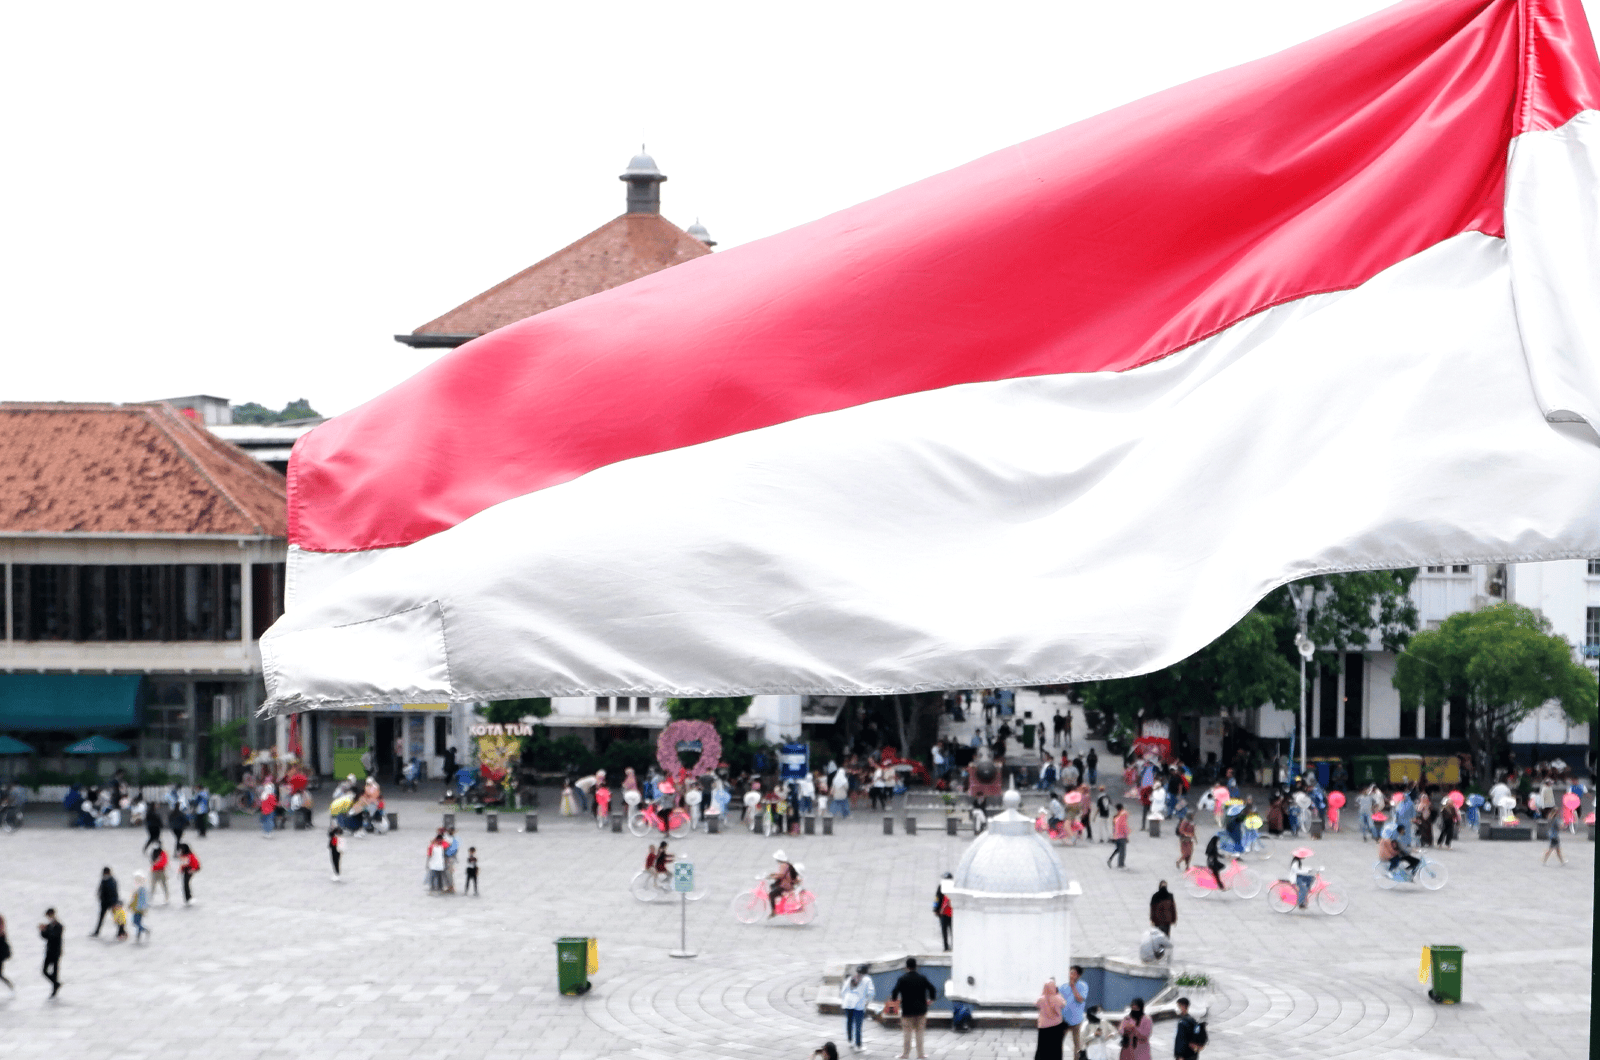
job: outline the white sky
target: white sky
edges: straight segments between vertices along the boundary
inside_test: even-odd
[[[7,55],[0,67],[0,130],[8,157],[0,174],[0,283],[7,325],[0,399],[135,400],[202,392],[277,406],[303,395],[325,414],[347,410],[411,374],[442,351],[413,351],[392,340],[623,212],[624,185],[616,179],[643,138],[666,175],[662,213],[684,228],[699,217],[724,247],[758,239],[1170,85],[1278,50],[1386,6],[1383,0],[910,3],[329,3],[308,4],[6,4],[0,14]]]

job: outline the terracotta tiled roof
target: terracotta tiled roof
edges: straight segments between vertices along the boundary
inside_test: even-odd
[[[165,404],[122,405],[77,403],[0,403],[0,532],[191,533],[286,536],[286,483],[283,477]]]
[[[621,215],[568,246],[434,320],[416,328],[415,335],[477,336],[574,300],[609,289],[710,252],[710,248],[657,214],[632,213]]]

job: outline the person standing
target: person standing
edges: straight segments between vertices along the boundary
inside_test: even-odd
[[[1445,797],[1438,812],[1440,827],[1438,845],[1443,848],[1451,849],[1456,837],[1460,814],[1453,800]]]
[[[952,909],[949,897],[944,893],[945,881],[953,879],[952,873],[946,872],[937,886],[933,906],[933,910],[940,923],[944,951],[949,952],[951,948]]]
[[[181,801],[171,809],[168,817],[167,826],[174,834],[174,850],[178,849],[182,844],[183,835],[190,823]]]
[[[1171,938],[1171,928],[1177,919],[1175,900],[1172,894],[1168,889],[1166,880],[1161,880],[1156,891],[1152,895],[1150,901],[1150,923],[1168,937]]]
[[[275,788],[272,783],[268,782],[262,785],[261,794],[258,807],[259,813],[261,834],[264,839],[271,839],[274,828],[274,819],[277,806],[277,800]]]
[[[4,976],[4,965],[10,958],[12,954],[7,935],[4,917],[0,915],[0,982],[4,982],[11,991],[15,994],[15,985]]]
[[[456,894],[454,872],[459,851],[459,842],[456,836],[454,827],[446,828],[444,853],[445,857],[444,880],[446,893]]]
[[[1098,759],[1098,755],[1092,746],[1088,752],[1086,760],[1088,782],[1091,786],[1097,785]]]
[[[1103,786],[1098,786],[1095,804],[1095,814],[1102,822],[1102,837],[1099,842],[1109,842],[1109,824],[1111,816],[1111,799]]]
[[[470,892],[477,896],[481,897],[478,880],[479,876],[478,859],[475,852],[475,847],[469,847],[465,873],[465,879],[462,891],[463,896]]]
[[[179,844],[175,851],[178,857],[178,868],[181,874],[183,898],[186,906],[190,905],[192,901],[192,878],[200,869],[200,861],[187,844]]]
[[[205,839],[208,833],[210,809],[210,794],[207,788],[202,785],[196,792],[194,803],[194,825],[200,838]]]
[[[914,1037],[919,1060],[925,1060],[926,1055],[924,1043],[927,1010],[930,1002],[937,998],[937,989],[917,971],[917,962],[915,958],[907,958],[905,965],[907,971],[899,977],[891,993],[891,999],[900,1001],[903,1045],[899,1060],[908,1060]]]
[[[849,777],[847,771],[841,766],[833,774],[830,786],[830,812],[832,816],[840,818],[847,818],[850,812],[849,799]]]
[[[39,933],[45,944],[45,950],[42,971],[43,976],[53,984],[50,997],[56,997],[61,986],[59,975],[59,966],[63,951],[63,926],[57,918],[55,908],[50,908],[45,911],[46,922],[39,924]]]
[[[1073,1057],[1077,1058],[1085,1048],[1081,1040],[1081,1034],[1086,1015],[1087,987],[1081,982],[1083,967],[1074,965],[1069,969],[1068,986],[1064,995],[1063,1020],[1073,1039]]]
[[[1180,854],[1175,865],[1186,871],[1190,868],[1196,832],[1193,821],[1186,815],[1180,818],[1175,830],[1180,843]]]
[[[1364,844],[1370,835],[1375,842],[1377,838],[1377,833],[1374,827],[1373,815],[1378,809],[1378,797],[1376,791],[1376,785],[1370,785],[1357,796],[1356,806],[1361,828],[1361,839]]]
[[[1052,979],[1045,982],[1041,995],[1036,1001],[1037,1017],[1037,1031],[1035,1060],[1062,1060],[1064,1039],[1067,1027],[1063,1017],[1065,1002],[1055,983]]]
[[[1123,804],[1119,802],[1116,806],[1116,811],[1111,821],[1111,838],[1116,847],[1106,861],[1108,868],[1112,868],[1112,861],[1116,859],[1118,868],[1125,868],[1126,851],[1130,832],[1129,818]]]
[[[1208,1039],[1204,1024],[1196,1020],[1189,1012],[1190,1003],[1188,999],[1180,997],[1176,1002],[1178,1017],[1174,1043],[1174,1060],[1196,1060]]]
[[[1057,747],[1062,747],[1066,729],[1066,720],[1059,708],[1055,712],[1052,720],[1053,736],[1053,744]]]
[[[332,871],[331,882],[341,882],[341,858],[345,848],[345,841],[342,828],[334,824],[328,831],[328,847]]]
[[[429,890],[431,894],[442,894],[444,890],[445,844],[442,828],[428,846],[426,866],[428,870]]]
[[[1130,1004],[1129,1012],[1122,1021],[1119,1028],[1123,1044],[1119,1054],[1119,1060],[1151,1060],[1149,1040],[1153,1032],[1153,1023],[1145,1013],[1145,1003],[1143,998],[1135,998]]]
[[[90,937],[98,937],[105,919],[120,901],[118,886],[109,866],[102,869],[102,876],[98,884],[97,893],[100,910],[95,928]]]
[[[862,1029],[868,1005],[875,999],[875,983],[868,973],[868,965],[860,963],[841,985],[840,1005],[845,1017],[847,1043],[857,1050],[862,1048]]]
[[[445,789],[445,797],[441,799],[441,802],[447,801],[452,793],[452,789],[458,769],[458,758],[456,749],[453,745],[448,747],[444,755],[443,770]]]

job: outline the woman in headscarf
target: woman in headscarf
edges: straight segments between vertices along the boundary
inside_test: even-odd
[[[1044,984],[1041,996],[1035,1001],[1038,1012],[1035,1060],[1062,1060],[1064,1039],[1067,1028],[1063,1016],[1065,1000],[1059,992],[1056,982],[1052,978]]]
[[[1131,1003],[1128,1013],[1121,1022],[1119,1029],[1122,1036],[1122,1044],[1119,1055],[1119,1060],[1152,1060],[1149,1041],[1153,1031],[1153,1023],[1145,1013],[1145,1001],[1141,998],[1135,998]]]

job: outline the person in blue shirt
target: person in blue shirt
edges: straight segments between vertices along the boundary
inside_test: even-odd
[[[1073,1056],[1077,1057],[1084,1050],[1081,1038],[1082,1028],[1085,1018],[1087,998],[1087,986],[1081,981],[1082,967],[1074,965],[1069,970],[1067,986],[1061,992],[1064,1003],[1062,1011],[1062,1019],[1073,1039]]]

